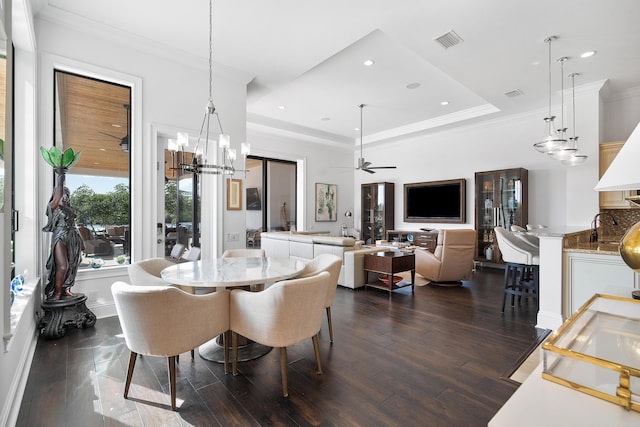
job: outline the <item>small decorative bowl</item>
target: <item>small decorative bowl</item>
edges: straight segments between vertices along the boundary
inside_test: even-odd
[[[119,255],[121,256],[117,256],[116,259],[117,263],[122,265],[126,263],[128,257],[124,255]]]
[[[95,258],[90,261],[90,266],[95,269],[101,268],[105,263],[103,259],[99,258]]]

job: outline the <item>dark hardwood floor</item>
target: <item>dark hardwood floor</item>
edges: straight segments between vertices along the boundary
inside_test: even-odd
[[[38,342],[18,419],[17,426],[234,426],[267,425],[298,426],[484,426],[517,388],[517,384],[502,378],[540,335],[535,326],[535,309],[532,301],[500,314],[503,271],[481,267],[463,287],[449,288],[432,286],[416,287],[414,295],[408,287],[398,291],[390,299],[385,292],[371,289],[354,291],[339,287],[333,307],[334,343],[330,345],[325,318],[319,339],[324,375],[315,375],[315,359],[311,340],[289,348],[289,398],[282,398],[278,351],[272,351],[262,358],[240,364],[238,376],[225,375],[221,364],[208,362],[197,356],[193,361],[188,353],[181,355],[177,369],[177,411],[170,410],[166,358],[143,357],[137,362],[128,401],[122,397],[129,352],[125,345],[117,318],[99,319],[94,328],[82,330],[72,329],[60,340]]]

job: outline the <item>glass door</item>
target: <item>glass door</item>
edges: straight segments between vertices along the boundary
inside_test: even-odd
[[[265,231],[295,231],[297,224],[297,198],[296,194],[297,184],[297,162],[254,156],[248,156],[246,162],[247,173],[245,178],[246,198],[246,248],[260,247],[260,232]]]

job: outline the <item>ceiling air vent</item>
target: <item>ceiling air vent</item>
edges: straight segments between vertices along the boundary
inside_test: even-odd
[[[443,48],[447,49],[460,43],[464,40],[452,30],[449,32],[435,39],[435,41],[439,43]]]
[[[505,92],[505,94],[506,96],[511,98],[516,97],[523,95],[523,92],[519,89],[515,89],[517,90],[512,90]]]

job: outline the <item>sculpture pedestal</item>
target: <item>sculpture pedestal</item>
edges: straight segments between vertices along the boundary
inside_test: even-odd
[[[76,295],[57,300],[46,300],[41,304],[44,314],[38,323],[38,327],[46,339],[57,339],[65,336],[67,326],[74,326],[77,328],[84,328],[93,327],[96,322],[96,315],[88,309],[85,304],[87,297],[83,294],[76,294]]]

